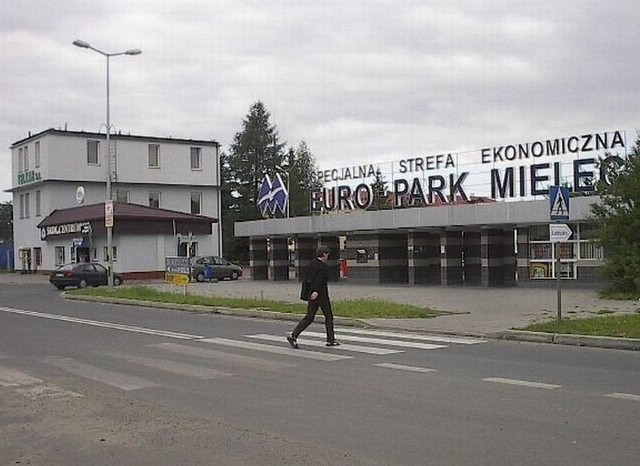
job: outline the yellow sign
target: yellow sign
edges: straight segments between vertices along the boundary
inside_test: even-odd
[[[190,281],[189,275],[186,274],[168,273],[166,274],[165,275],[165,281],[168,281],[176,285],[187,285]]]

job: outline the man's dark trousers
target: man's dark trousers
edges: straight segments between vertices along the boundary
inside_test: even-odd
[[[314,300],[309,300],[307,308],[307,312],[305,316],[298,324],[295,328],[292,333],[293,338],[295,339],[314,321],[318,308],[320,308],[324,316],[327,336],[327,342],[334,342],[335,340],[333,321],[333,316],[329,297],[319,296]]]

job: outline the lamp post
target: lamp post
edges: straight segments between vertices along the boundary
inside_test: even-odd
[[[138,55],[142,53],[140,49],[130,49],[123,52],[112,53],[108,53],[91,46],[89,43],[81,40],[75,40],[72,44],[78,47],[92,50],[106,57],[106,153],[106,185],[105,214],[108,208],[113,208],[112,199],[112,171],[111,166],[112,160],[110,134],[111,130],[110,115],[110,58],[115,56],[124,55]],[[108,271],[108,286],[113,288],[113,253],[112,248],[113,226],[112,221],[108,223],[105,215],[105,222],[107,234],[107,249]]]

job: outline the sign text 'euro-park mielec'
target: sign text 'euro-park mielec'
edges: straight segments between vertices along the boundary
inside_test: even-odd
[[[622,131],[612,131],[485,148],[474,152],[477,159],[471,162],[491,168],[484,173],[487,177],[482,184],[489,189],[491,199],[512,199],[548,195],[550,185],[561,185],[563,180],[570,179],[571,189],[575,192],[593,192],[596,179],[608,183],[610,160],[620,161],[620,153],[625,156],[626,146],[626,133]],[[455,201],[472,202],[466,184],[472,171],[462,171],[455,153],[420,157],[406,158],[392,163],[396,173],[391,181],[390,191],[394,207],[449,203]],[[311,193],[311,209],[316,212],[323,211],[365,209],[371,206],[374,196],[371,185],[376,176],[381,173],[379,166],[372,163],[317,171],[314,178],[325,186]]]

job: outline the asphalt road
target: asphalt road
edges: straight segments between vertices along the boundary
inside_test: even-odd
[[[83,464],[248,464],[539,465],[636,465],[640,456],[640,356],[635,352],[473,339],[384,334],[352,328],[337,328],[340,348],[323,347],[323,327],[315,325],[300,340],[302,350],[290,350],[284,338],[292,323],[64,300],[50,285],[16,285],[0,287],[0,464],[64,465]]]

